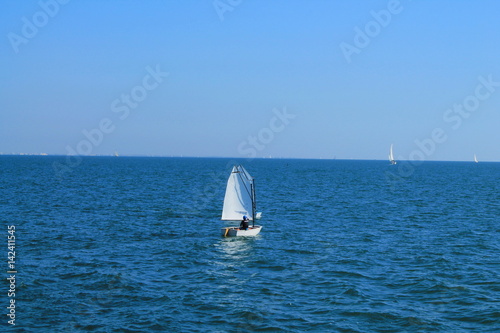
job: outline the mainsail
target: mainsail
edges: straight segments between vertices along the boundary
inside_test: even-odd
[[[240,165],[233,166],[233,168],[227,183],[226,191],[224,200],[222,216],[221,219],[234,221],[239,220],[245,215],[251,220],[253,220],[255,209],[255,195],[254,180],[246,170]]]
[[[396,164],[396,162],[394,158],[393,151],[393,145],[391,144],[389,156],[389,160],[391,163],[392,164]]]

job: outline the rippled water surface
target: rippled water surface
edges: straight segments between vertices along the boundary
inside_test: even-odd
[[[220,238],[219,229],[229,223],[220,221],[223,197],[232,162],[227,159],[92,157],[69,161],[71,167],[63,174],[54,172],[54,161],[66,166],[66,157],[0,156],[0,211],[7,237],[7,225],[16,225],[17,255],[16,331],[37,332],[332,332],[494,332],[500,330],[500,163],[426,162],[418,166],[402,163],[392,167],[386,161],[268,160],[241,161],[256,179],[258,210],[263,212],[261,235],[253,238]],[[0,301],[5,309],[9,301],[6,288]],[[9,329],[4,315],[2,326]]]

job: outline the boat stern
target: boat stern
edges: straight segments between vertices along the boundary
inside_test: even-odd
[[[226,237],[247,236],[254,236],[260,233],[262,226],[257,225],[253,227],[250,227],[246,230],[240,230],[239,228],[233,227],[229,227],[221,228],[221,236]]]

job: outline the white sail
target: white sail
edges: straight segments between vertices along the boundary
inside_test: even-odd
[[[391,163],[392,164],[396,164],[396,162],[394,158],[393,151],[393,145],[391,144],[389,156],[389,160]]]
[[[477,163],[478,163],[478,161],[475,153],[474,156],[474,162]]]
[[[242,166],[234,166],[227,183],[226,191],[224,200],[222,216],[221,219],[234,221],[239,220],[245,215],[251,220],[253,219],[253,214],[255,198],[253,179]]]

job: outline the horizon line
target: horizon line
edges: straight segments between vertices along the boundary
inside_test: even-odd
[[[0,156],[36,156],[59,157],[73,156],[88,157],[112,157],[116,158],[125,157],[140,157],[163,158],[201,158],[224,159],[232,159],[267,160],[271,159],[288,160],[328,160],[332,161],[336,160],[343,161],[386,161],[386,159],[353,158],[338,158],[334,157],[330,158],[320,157],[255,157],[251,158],[245,157],[207,156],[173,155],[159,155],[135,154],[125,155],[103,154],[81,155],[54,154],[42,153],[0,153]],[[476,163],[474,160],[417,160],[396,160],[399,162],[415,162],[419,163],[428,162],[465,162]],[[499,163],[500,161],[480,161],[479,163]]]

